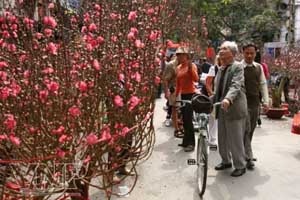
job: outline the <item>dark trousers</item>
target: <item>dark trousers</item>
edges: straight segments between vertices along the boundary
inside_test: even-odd
[[[247,124],[247,128],[244,139],[245,151],[246,155],[246,159],[253,159],[252,144],[251,144],[253,136],[256,126],[259,113],[259,104],[258,106],[254,106],[248,107],[248,115]]]
[[[167,113],[167,117],[165,118],[170,119],[171,119],[172,111],[172,106],[169,105],[169,101],[167,101],[167,106],[168,108]]]
[[[193,123],[193,112],[191,104],[185,104],[184,108],[183,106],[182,109],[182,114],[184,131],[184,135],[183,142],[182,141],[183,146],[187,146],[190,145],[195,146],[195,139]],[[181,97],[182,100],[191,100],[192,97],[194,93],[190,94],[182,94]]]

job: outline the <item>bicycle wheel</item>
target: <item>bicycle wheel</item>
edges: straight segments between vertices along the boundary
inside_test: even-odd
[[[199,195],[202,197],[205,192],[206,186],[207,177],[208,161],[208,151],[207,147],[208,147],[206,139],[203,135],[200,134],[198,139],[197,150],[197,180],[199,192]]]

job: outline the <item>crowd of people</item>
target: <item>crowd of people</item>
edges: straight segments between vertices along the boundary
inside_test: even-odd
[[[172,50],[167,51],[163,69],[163,85],[165,97],[167,100],[167,118],[164,125],[174,127],[174,136],[178,138],[182,138],[182,143],[178,144],[186,152],[190,152],[194,150],[195,144],[195,139],[193,119],[193,109],[191,105],[185,104],[178,113],[178,100],[191,100],[196,93],[200,93],[209,97],[213,103],[220,102],[221,106],[216,108],[213,113],[209,116],[209,143],[210,147],[218,149],[222,161],[215,168],[215,170],[223,170],[234,167],[231,176],[236,177],[243,175],[247,169],[254,170],[255,166],[253,153],[251,144],[255,129],[259,121],[260,109],[262,106],[267,111],[269,106],[269,100],[267,82],[267,78],[269,78],[267,66],[256,61],[258,48],[253,42],[245,42],[241,48],[243,57],[243,61],[237,61],[237,55],[239,51],[238,45],[234,42],[226,41],[222,43],[216,56],[214,64],[210,64],[205,57],[201,57],[200,60],[193,60],[192,54],[187,46],[179,46],[176,51]]]

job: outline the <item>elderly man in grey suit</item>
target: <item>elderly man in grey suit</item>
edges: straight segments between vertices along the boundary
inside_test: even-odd
[[[221,45],[219,54],[223,64],[218,73],[215,80],[215,84],[216,88],[213,97],[213,102],[221,102],[221,107],[216,109],[216,116],[218,119],[218,136],[219,152],[222,159],[221,163],[215,167],[215,170],[223,170],[232,167],[232,161],[233,163],[234,169],[230,176],[237,177],[243,175],[246,171],[246,162],[244,144],[244,136],[246,127],[247,113],[247,103],[244,84],[244,72],[243,65],[235,60],[235,56],[238,52],[238,48],[235,42],[226,41]]]

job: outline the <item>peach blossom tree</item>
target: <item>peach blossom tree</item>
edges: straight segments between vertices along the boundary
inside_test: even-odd
[[[21,197],[41,199],[49,198],[55,193],[59,194],[58,199],[65,199],[69,196],[73,199],[88,199],[88,192],[90,187],[106,191],[108,199],[114,193],[112,189],[117,183],[112,178],[126,164],[135,178],[130,191],[134,188],[137,177],[136,167],[139,161],[147,159],[151,154],[155,140],[153,120],[154,103],[157,85],[161,81],[158,75],[160,61],[156,56],[158,44],[162,36],[161,25],[162,10],[168,6],[169,1],[150,0],[146,1],[141,0],[127,1],[106,0],[82,1],[80,12],[70,12],[61,5],[50,0],[42,3],[48,14],[40,17],[40,21],[35,21],[31,11],[35,11],[35,3],[27,4],[26,0],[19,0],[14,7],[4,12],[0,17],[0,163],[0,175],[3,185],[2,198],[12,198]],[[97,178],[101,180],[96,184],[91,181]],[[80,195],[72,198],[73,192]]]

